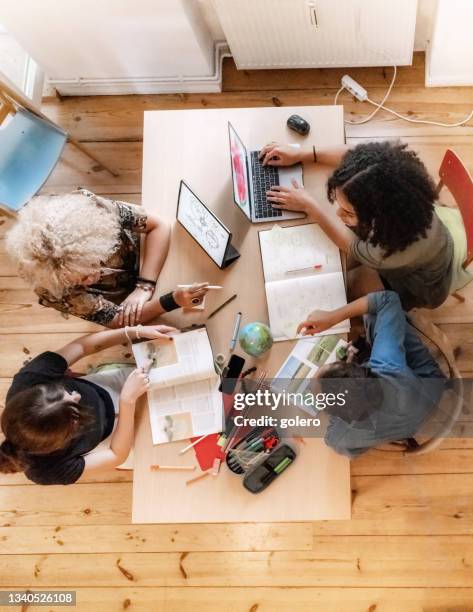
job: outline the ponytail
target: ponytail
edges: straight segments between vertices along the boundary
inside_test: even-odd
[[[12,443],[5,439],[0,446],[0,473],[12,473],[21,472],[26,469],[28,464],[26,462],[22,452],[17,450]]]
[[[17,393],[7,401],[1,419],[1,428],[6,438],[0,446],[0,473],[13,473],[27,470],[30,461],[30,455],[46,455],[65,448],[70,442],[94,421],[93,411],[89,407],[76,403],[65,397],[65,387],[60,384],[52,383],[45,385],[37,385]]]

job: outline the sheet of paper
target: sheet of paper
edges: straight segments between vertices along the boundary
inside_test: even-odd
[[[327,335],[322,337],[305,337],[297,342],[293,349],[276,374],[270,387],[274,391],[298,394],[303,394],[309,390],[310,382],[321,366],[340,360],[344,355],[347,342],[336,335]],[[296,404],[313,415],[313,409],[301,402]]]
[[[297,326],[306,319],[313,310],[333,310],[347,303],[342,273],[332,273],[288,280],[266,283],[266,289],[270,326],[275,341],[293,339],[297,337]],[[347,320],[319,334],[318,336],[343,333],[349,331],[350,327],[349,321]]]
[[[215,375],[213,356],[209,339],[205,328],[200,328],[185,333],[173,335],[173,342],[149,341],[133,345],[133,352],[138,366],[142,366],[151,359],[153,363],[149,373],[150,383],[158,388],[205,379]]]
[[[223,415],[222,394],[218,391],[219,379],[216,375],[212,378],[159,389],[153,386],[148,393],[149,411],[153,444],[161,444],[222,431],[223,425]]]
[[[304,277],[312,274],[317,275],[335,272],[342,272],[340,256],[338,248],[325,234],[317,224],[309,224],[282,228],[276,224],[271,230],[259,232],[259,237],[264,271],[265,281],[268,283],[273,281]],[[315,265],[322,265],[321,271],[301,270],[297,272],[287,272],[291,270],[311,267]]]

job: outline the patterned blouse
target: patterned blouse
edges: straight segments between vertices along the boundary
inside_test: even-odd
[[[47,307],[51,307],[62,312],[64,316],[73,315],[99,324],[106,325],[114,318],[119,310],[119,304],[134,290],[140,266],[140,233],[146,232],[147,214],[141,207],[115,200],[105,200],[116,206],[120,224],[120,236],[119,245],[104,264],[102,276],[98,283],[90,286],[77,286],[67,289],[60,298],[55,297],[45,289],[36,287],[35,291],[39,297],[39,303]],[[80,188],[79,192],[90,198],[91,205],[95,205],[99,202],[106,199]]]

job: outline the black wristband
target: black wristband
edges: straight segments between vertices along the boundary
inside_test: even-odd
[[[172,292],[160,296],[159,301],[164,310],[167,312],[180,308],[180,306],[175,300]]]
[[[156,286],[156,281],[155,281],[138,276],[137,279],[137,281],[154,286]]]

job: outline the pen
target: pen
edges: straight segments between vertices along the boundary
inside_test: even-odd
[[[311,266],[300,268],[290,269],[285,272],[287,274],[308,270],[321,270],[323,266],[321,265],[323,264],[316,264]]]
[[[224,302],[211,313],[209,315],[207,318],[207,320],[211,318],[227,305],[237,297],[237,294],[234,294],[234,295]]]
[[[232,352],[235,348],[237,340],[241,322],[242,314],[243,313],[239,312],[236,315],[234,329],[231,341],[230,342],[230,352]]]
[[[208,285],[203,289],[220,289],[224,288],[222,286],[214,285]],[[194,286],[192,285],[178,285],[178,288],[188,289]]]

